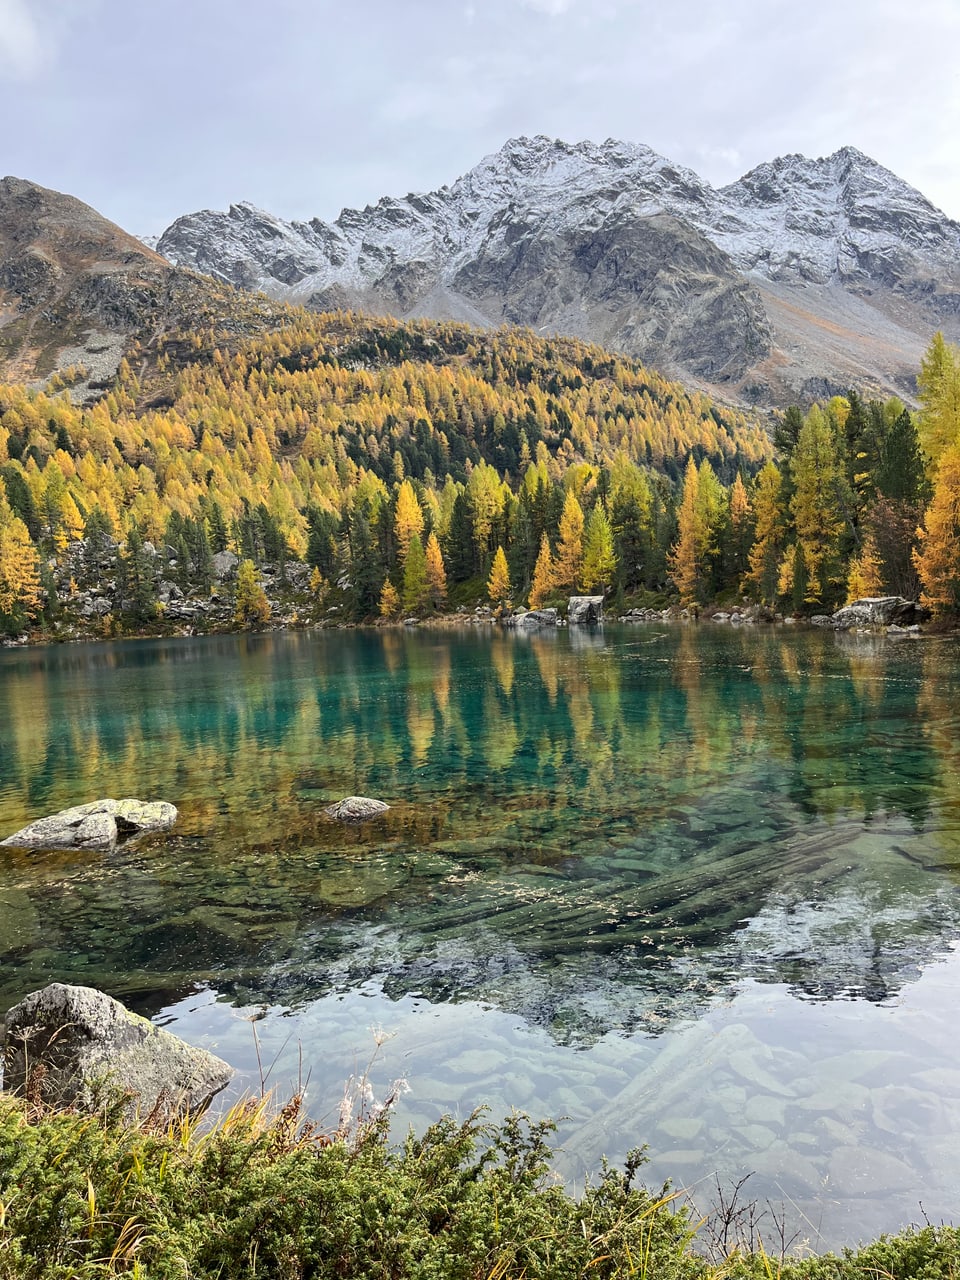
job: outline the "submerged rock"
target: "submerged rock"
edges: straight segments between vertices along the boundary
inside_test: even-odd
[[[34,849],[78,848],[96,850],[111,850],[118,842],[146,832],[165,830],[176,822],[179,813],[174,805],[163,801],[144,801],[132,798],[117,800],[107,798],[67,809],[33,822],[0,842],[0,846]]]
[[[124,1113],[128,1119],[153,1115],[159,1119],[204,1109],[232,1077],[234,1069],[213,1054],[190,1045],[126,1009],[124,1005],[94,988],[56,983],[30,994],[7,1013],[3,1049],[4,1089],[51,1106],[94,1110],[118,1091],[125,1096]]]
[[[351,796],[325,808],[324,812],[331,818],[345,822],[360,822],[376,816],[388,810],[391,806],[381,801],[367,797]]]

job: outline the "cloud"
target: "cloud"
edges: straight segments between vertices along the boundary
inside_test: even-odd
[[[12,75],[19,80],[30,80],[38,74],[45,62],[44,45],[35,19],[28,9],[25,0],[0,0],[0,72]]]
[[[558,17],[569,11],[574,7],[576,0],[519,0],[523,7],[534,10],[552,17]]]

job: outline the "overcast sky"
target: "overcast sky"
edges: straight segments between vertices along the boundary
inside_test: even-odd
[[[853,144],[904,178],[960,221],[960,0],[161,0],[0,0],[0,170],[76,195],[135,234],[158,233],[178,214],[246,199],[286,218],[335,217],[341,208],[449,183],[510,137],[542,133],[569,141],[612,137],[644,143],[720,186],[765,160],[793,151],[816,157]]]

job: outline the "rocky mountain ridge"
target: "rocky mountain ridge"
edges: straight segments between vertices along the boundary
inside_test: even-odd
[[[658,365],[671,375],[753,402],[802,399],[852,385],[909,395],[919,357],[936,327],[960,336],[960,227],[895,175],[850,146],[818,161],[793,154],[760,166],[719,190],[643,145],[615,141],[569,144],[541,136],[512,140],[452,184],[430,193],[384,198],[363,210],[345,209],[334,222],[286,222],[248,203],[182,216],[159,237],[157,249],[165,258],[235,285],[320,309],[344,306],[398,315],[457,319],[483,325],[517,323],[594,340]]]
[[[122,358],[135,342],[148,349],[160,335],[176,330],[209,327],[245,330],[269,320],[280,308],[261,299],[246,297],[208,277],[174,265],[79,200],[16,177],[0,178],[0,376],[9,381],[41,380],[72,367],[77,373],[69,379],[71,394],[78,402],[94,397],[110,385]]]

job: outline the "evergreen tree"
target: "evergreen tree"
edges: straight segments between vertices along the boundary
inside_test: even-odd
[[[356,510],[350,518],[348,530],[349,574],[352,596],[352,617],[359,619],[371,616],[377,610],[381,588],[385,577],[373,538],[369,523],[363,513]]]
[[[126,613],[136,625],[152,621],[157,616],[157,580],[155,558],[145,549],[143,538],[137,526],[133,525],[128,532],[125,549],[121,557],[125,571],[122,576],[126,587],[120,599],[120,611]]]
[[[582,576],[583,586],[587,592],[603,592],[610,588],[616,576],[617,565],[611,526],[603,505],[599,501],[592,510],[587,520],[585,532]]]
[[[815,405],[805,417],[790,466],[794,489],[791,505],[798,545],[802,553],[807,583],[805,602],[828,607],[838,601],[844,575],[841,554],[841,539],[845,526],[842,503],[844,481],[835,433],[828,417]]]
[[[336,559],[336,541],[339,529],[339,521],[334,514],[315,505],[307,507],[306,516],[308,527],[306,555],[306,563],[317,568],[326,576],[332,573]]]
[[[462,492],[458,493],[453,505],[451,519],[445,547],[445,561],[450,577],[456,582],[466,581],[477,572],[473,523],[468,501]]]
[[[917,380],[918,395],[921,403],[918,425],[921,447],[931,471],[935,468],[943,452],[960,441],[960,347],[946,341],[942,332],[938,330],[923,358]]]
[[[782,476],[773,462],[768,462],[761,470],[755,481],[753,502],[755,521],[754,541],[748,554],[748,569],[743,582],[744,589],[757,594],[761,602],[771,607],[775,606],[779,592],[780,571],[784,555],[784,528],[785,514],[782,496]]]
[[[414,533],[410,538],[403,566],[403,588],[402,597],[404,610],[410,613],[419,611],[427,604],[429,593],[425,550],[418,534]]]
[[[234,620],[239,626],[250,628],[261,626],[270,619],[271,607],[261,584],[253,561],[248,558],[240,562],[237,572]]]

